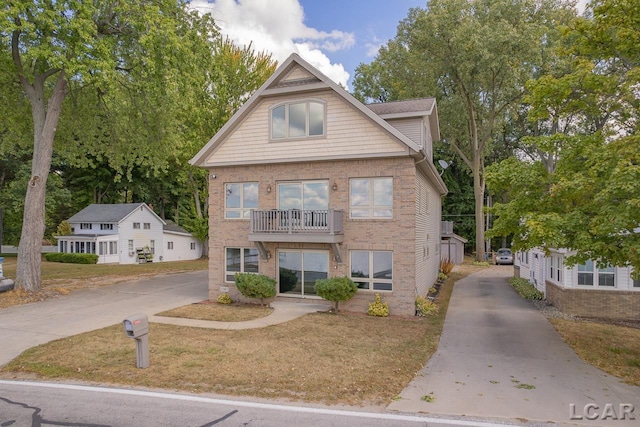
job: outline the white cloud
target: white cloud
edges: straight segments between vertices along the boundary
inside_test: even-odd
[[[330,59],[323,51],[332,52],[352,47],[355,43],[354,34],[335,30],[327,32],[308,27],[304,23],[304,11],[298,0],[192,0],[191,7],[203,13],[210,13],[221,30],[222,34],[241,45],[251,45],[257,51],[267,51],[281,64],[292,52],[298,54],[334,81],[346,87],[349,75],[342,64],[332,64]]]

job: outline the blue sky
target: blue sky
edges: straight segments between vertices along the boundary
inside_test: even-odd
[[[379,47],[395,36],[398,23],[406,17],[411,7],[424,7],[427,0],[216,0],[192,0],[191,5],[204,13],[211,13],[221,29],[222,33],[241,45],[251,43],[256,50],[265,50],[271,52],[274,58],[281,62],[293,52],[297,53],[336,82],[349,86],[356,67],[361,63],[368,63],[372,61]]]
[[[240,45],[251,45],[256,50],[270,52],[277,61],[282,62],[292,53],[297,53],[331,79],[352,89],[351,84],[355,69],[360,63],[371,63],[379,47],[395,37],[397,25],[407,16],[411,7],[426,7],[427,0],[191,0],[191,6],[203,13],[210,13],[221,29],[221,33]],[[584,9],[585,0],[578,0],[580,10]]]

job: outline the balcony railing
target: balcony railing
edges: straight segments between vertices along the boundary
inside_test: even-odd
[[[343,230],[342,225],[342,211],[330,209],[328,210],[300,210],[292,209],[290,210],[255,210],[251,211],[250,222],[250,233],[255,234],[322,234],[329,235],[342,234]]]

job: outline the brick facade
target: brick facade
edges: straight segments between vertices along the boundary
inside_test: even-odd
[[[344,241],[339,245],[343,261],[340,265],[335,260],[329,244],[315,243],[264,243],[272,258],[258,262],[260,273],[277,279],[278,249],[291,249],[321,250],[329,252],[329,277],[349,275],[349,250],[376,250],[393,251],[393,291],[379,291],[382,300],[388,302],[392,315],[411,315],[415,314],[416,264],[415,246],[416,232],[416,167],[413,159],[409,156],[393,158],[242,166],[216,167],[209,172],[217,177],[210,180],[209,219],[210,223],[209,282],[209,298],[215,301],[222,292],[221,288],[228,288],[230,296],[235,300],[243,300],[233,283],[225,282],[225,247],[255,247],[248,239],[250,225],[248,220],[229,220],[224,218],[225,183],[259,182],[259,206],[261,210],[277,209],[277,186],[278,182],[309,180],[329,180],[329,209],[343,210]],[[349,219],[349,179],[358,177],[393,177],[393,219]],[[376,291],[360,290],[349,302],[340,302],[340,308],[347,311],[366,311],[369,303],[374,300]],[[309,297],[314,303],[324,301],[316,297]],[[289,300],[289,296],[277,296],[281,298]],[[432,274],[437,278],[437,270]]]
[[[548,301],[561,311],[568,314],[583,317],[634,320],[640,320],[640,292],[634,291],[586,289],[563,288],[552,282],[547,280],[546,283],[546,297]]]

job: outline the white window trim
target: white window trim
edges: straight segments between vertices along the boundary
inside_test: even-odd
[[[358,292],[372,292],[376,293],[380,292],[384,292],[388,293],[393,292],[393,283],[395,279],[383,279],[373,278],[374,266],[374,252],[383,252],[391,254],[392,277],[394,277],[394,256],[393,251],[379,250],[354,249],[349,251],[349,276],[352,281],[357,282],[365,282],[369,283],[369,288],[367,289],[358,288]],[[351,276],[352,270],[352,252],[369,252],[369,260],[370,278],[354,277]],[[387,283],[391,285],[391,290],[383,290],[373,289],[373,282],[382,283]]]
[[[575,281],[576,287],[584,289],[618,289],[618,269],[614,267],[612,272],[604,272],[599,269],[596,261],[593,261],[593,270],[589,272],[590,271],[579,271],[579,264],[576,265],[575,270]],[[614,286],[599,285],[599,274],[604,274],[613,275],[614,281]],[[593,285],[587,285],[579,284],[579,273],[591,273],[593,276]]]
[[[387,176],[382,177],[353,177],[349,179],[349,218],[355,220],[392,220],[394,217],[394,181],[393,177]],[[369,190],[371,197],[371,204],[367,206],[352,206],[352,193],[351,184],[352,180],[365,180],[369,180]],[[374,182],[377,180],[391,180],[391,198],[392,202],[391,206],[376,206],[374,203]],[[352,214],[352,208],[358,210],[369,210],[369,216],[354,217]],[[374,216],[374,211],[377,209],[391,210],[391,216]]]
[[[246,249],[253,250],[258,253],[257,248],[253,247],[241,247],[231,246],[224,248],[224,262],[225,266],[224,279],[225,283],[234,283],[234,280],[228,280],[227,277],[229,276],[233,276],[237,273],[245,273],[245,256],[244,254]],[[231,271],[227,271],[227,249],[240,249],[240,272]],[[253,274],[260,274],[258,273],[250,272],[248,273]]]
[[[244,184],[256,184],[258,187],[258,195],[259,193],[259,183],[255,181],[250,181],[248,182],[228,182],[224,184],[224,198],[225,202],[224,217],[225,220],[243,220],[247,221],[251,218],[249,216],[245,217],[244,214],[245,212],[249,212],[254,209],[259,209],[257,208],[244,208]],[[239,185],[241,190],[240,191],[240,200],[241,206],[238,208],[231,208],[227,207],[227,193],[226,195],[228,185]],[[229,212],[240,212],[240,217],[238,218],[228,217],[227,214]]]
[[[306,139],[315,139],[326,138],[327,132],[327,104],[325,100],[312,98],[310,99],[292,100],[275,104],[269,108],[269,141],[274,142]],[[288,134],[289,130],[289,106],[295,104],[301,104],[305,103],[305,121],[306,135],[290,137]],[[317,103],[323,105],[323,134],[319,135],[309,135],[309,119],[310,103]],[[273,128],[272,124],[273,120],[273,110],[282,106],[285,106],[285,136],[280,138],[273,138]]]

